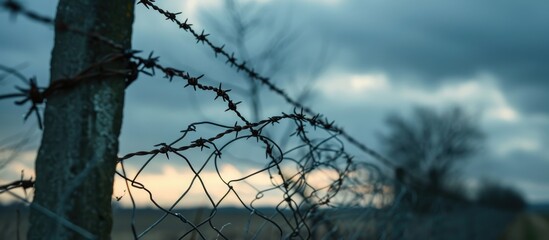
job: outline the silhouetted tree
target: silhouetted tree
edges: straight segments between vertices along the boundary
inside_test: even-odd
[[[476,153],[483,141],[484,135],[477,123],[462,109],[456,106],[440,112],[424,107],[417,107],[410,119],[399,115],[391,115],[386,121],[389,131],[380,137],[388,157],[403,168],[395,174],[400,178],[405,178],[405,173],[411,173],[425,181],[435,188],[439,188],[448,180],[455,176],[458,169],[463,166],[467,159]]]
[[[494,207],[499,208],[518,211],[523,209],[526,205],[526,202],[523,197],[521,193],[511,187],[506,186],[492,182],[485,182],[478,191],[477,201],[481,204]]]

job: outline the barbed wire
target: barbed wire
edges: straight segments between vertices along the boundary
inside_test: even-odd
[[[168,145],[164,143],[158,144],[159,148],[149,151],[141,151],[127,154],[119,160],[122,167],[124,161],[133,157],[151,155],[150,159],[141,167],[140,173],[157,154],[173,155],[185,159],[189,168],[193,169],[194,175],[193,182],[197,179],[202,184],[204,192],[208,197],[214,209],[223,201],[224,197],[218,202],[214,202],[200,174],[204,167],[210,161],[205,161],[198,171],[195,171],[191,163],[182,153],[194,148],[207,149],[212,148],[213,152],[208,159],[214,156],[215,166],[218,176],[229,189],[225,194],[234,193],[244,207],[254,216],[258,216],[277,229],[281,237],[289,237],[310,238],[311,228],[306,222],[311,210],[329,204],[329,200],[336,195],[337,190],[341,184],[348,168],[344,168],[335,182],[322,188],[315,188],[303,178],[306,174],[323,165],[329,166],[333,170],[340,170],[340,166],[320,161],[320,153],[313,153],[322,151],[339,152],[338,157],[329,158],[329,162],[342,156],[343,151],[326,148],[318,148],[306,135],[304,123],[333,132],[334,126],[321,121],[318,116],[308,118],[296,109],[291,115],[285,113],[254,123],[249,122],[238,110],[237,106],[240,102],[233,101],[228,94],[229,89],[223,89],[220,83],[219,87],[204,85],[198,81],[203,75],[195,77],[182,70],[170,67],[164,67],[158,63],[158,57],[154,57],[152,51],[147,58],[136,56],[139,51],[131,50],[123,50],[123,52],[111,55],[83,70],[75,76],[68,78],[55,80],[46,88],[38,87],[34,79],[28,80],[21,74],[5,66],[6,71],[20,77],[28,88],[18,87],[19,92],[0,96],[0,99],[21,98],[16,104],[21,105],[28,102],[32,105],[24,119],[29,117],[30,112],[35,112],[41,129],[41,119],[37,106],[44,103],[47,98],[56,93],[67,90],[88,80],[109,75],[122,75],[127,76],[127,85],[131,84],[142,73],[152,76],[156,75],[155,69],[161,72],[171,81],[175,78],[180,78],[187,81],[186,87],[191,87],[195,91],[199,90],[213,92],[215,96],[214,100],[220,98],[223,102],[227,102],[227,110],[235,113],[243,123],[242,125],[227,126],[211,122],[203,122],[191,124],[184,132],[182,137]],[[219,171],[217,160],[221,158],[222,149],[238,140],[247,140],[251,138],[262,143],[265,149],[265,156],[271,159],[270,163],[265,167],[241,179],[225,180]],[[300,148],[310,147],[308,157],[297,160],[284,160],[299,163],[310,157],[315,164],[301,165],[302,170],[297,171],[293,176],[285,176],[280,165],[285,156],[275,142],[260,132],[266,127],[288,119],[293,120],[297,125],[296,131],[293,135],[305,142]],[[231,184],[243,181],[266,171],[271,179],[278,178],[280,183],[271,182],[273,186],[267,189],[259,189],[255,199],[249,205],[245,203]],[[177,217],[192,228],[180,237],[182,238],[196,231],[200,237],[206,238],[198,228],[207,224],[221,237],[225,238],[222,232],[215,227],[212,221],[215,214],[211,214],[209,218],[199,223],[193,224],[182,215],[163,208],[154,201],[154,197],[144,184],[137,182],[138,174],[131,179],[127,178],[124,168],[122,172],[117,174],[130,183],[131,187],[143,190],[149,193],[152,203],[167,214]],[[263,214],[253,206],[254,202],[261,198],[257,196],[276,190],[282,191],[283,199],[276,207],[277,215],[283,219],[282,224]],[[219,127],[225,130],[210,138],[198,138],[187,145],[176,148],[172,146],[185,138],[187,134],[202,125],[207,125]],[[38,20],[43,23],[52,24],[52,20],[24,9],[13,1],[9,1],[3,5],[13,12],[20,12],[32,19]],[[308,201],[305,206],[297,198],[295,188],[308,187],[314,189],[308,197],[317,197],[317,202]],[[124,58],[131,60],[127,69],[117,70],[104,69],[104,64]],[[63,23],[56,23],[56,28],[63,25],[63,30],[72,31],[100,41],[106,41],[95,34],[79,31],[74,28]],[[215,141],[235,132],[235,139],[218,148]],[[137,236],[134,224],[131,224],[135,238],[140,238],[147,234],[148,229]],[[11,189],[27,182],[15,182],[5,187]],[[248,135],[238,137],[242,131],[249,131]],[[351,158],[347,157],[347,166],[351,164]],[[184,197],[191,187],[191,185],[180,198]],[[130,188],[128,187],[129,196],[133,199]],[[321,191],[327,191],[325,196],[320,195]],[[111,46],[118,47],[114,42]],[[152,224],[149,230],[156,225]],[[290,180],[298,177],[296,181]],[[274,151],[278,152],[276,157]]]
[[[139,0],[137,5],[143,5],[145,8],[154,10],[165,17],[167,21],[177,24],[179,28],[190,34],[196,39],[196,43],[201,43],[213,50],[215,58],[219,56],[223,56],[229,66],[235,68],[237,72],[241,71],[247,74],[250,79],[258,81],[264,85],[271,91],[282,97],[289,104],[305,113],[316,117],[322,125],[327,126],[335,131],[344,139],[364,153],[383,164],[390,169],[395,176],[400,178],[405,177],[414,181],[408,184],[413,184],[420,188],[430,185],[430,183],[413,172],[409,171],[398,164],[351,135],[342,127],[336,125],[334,121],[329,121],[328,118],[295,100],[282,88],[273,83],[269,78],[264,76],[256,71],[243,60],[239,60],[234,53],[230,53],[224,49],[225,45],[217,45],[208,38],[211,34],[205,34],[205,29],[200,32],[194,29],[187,19],[181,21],[177,18],[183,12],[172,12],[164,9],[155,4],[156,0]],[[454,198],[454,194],[443,189],[437,189],[441,195]]]
[[[205,43],[213,49],[217,54],[221,54],[226,57],[231,66],[236,66],[237,70],[246,72],[250,78],[259,80],[264,84],[272,91],[283,97],[286,101],[295,107],[312,116],[316,116],[324,124],[332,127],[338,130],[342,137],[358,148],[372,157],[391,167],[397,167],[394,163],[386,158],[381,154],[366,145],[350,135],[342,128],[336,126],[334,121],[330,121],[326,118],[322,119],[323,115],[316,113],[309,108],[294,100],[283,89],[278,87],[267,78],[262,76],[258,73],[248,67],[244,61],[239,63],[233,52],[231,55],[221,47],[215,45],[206,37],[210,34],[198,34],[187,21],[181,22],[175,17],[181,13],[172,13],[160,8],[150,0],[141,0],[137,4],[142,4],[148,8],[149,6],[160,13],[164,15],[167,19],[180,25],[182,29],[191,33],[196,38],[197,42]],[[124,73],[128,75],[128,85],[137,78],[139,73],[152,74],[142,70],[158,68],[163,71],[170,80],[175,76],[179,76],[189,81],[188,85],[198,88],[197,82],[203,75],[196,77],[191,77],[184,71],[162,66],[157,64],[158,58],[153,58],[151,53],[147,59],[134,55],[141,51],[125,49],[118,44],[110,40],[95,33],[82,31],[65,23],[53,21],[52,19],[35,13],[26,9],[14,0],[8,0],[4,2],[3,7],[9,10],[14,14],[22,14],[33,20],[52,25],[55,22],[55,27],[68,31],[83,35],[102,42],[106,43],[123,52],[126,57],[139,61],[130,64],[130,72]],[[60,86],[76,84],[77,81],[60,81]],[[237,103],[229,101],[229,111],[236,107]],[[208,90],[220,90],[221,85],[219,88],[212,87]]]
[[[205,84],[201,81],[204,75],[190,75],[187,71],[161,64],[159,58],[152,52],[146,57],[142,57],[139,50],[125,49],[115,42],[95,33],[80,30],[76,27],[30,11],[14,0],[4,0],[1,5],[13,14],[21,14],[32,20],[52,26],[57,30],[68,31],[105,43],[113,48],[113,53],[86,67],[73,76],[60,79],[53,79],[48,87],[39,87],[35,78],[28,78],[13,68],[0,65],[1,70],[21,80],[26,86],[16,88],[17,92],[0,95],[0,99],[16,99],[16,105],[31,104],[23,120],[35,113],[39,128],[43,127],[38,106],[54,95],[90,81],[96,81],[109,76],[124,76],[127,88],[143,74],[154,77],[161,73],[168,82],[178,78],[187,84],[183,87],[202,94],[212,94],[212,101],[227,103],[226,111],[233,114],[240,120],[232,125],[208,121],[195,122],[188,125],[178,138],[168,143],[158,143],[153,149],[127,153],[118,158],[118,169],[116,173],[125,183],[132,210],[130,227],[134,239],[145,238],[163,223],[175,219],[183,227],[176,231],[179,239],[188,238],[194,239],[231,238],[226,229],[232,228],[227,223],[218,221],[220,208],[232,197],[248,218],[244,226],[246,235],[253,239],[271,237],[273,230],[279,239],[315,239],[319,237],[359,239],[365,237],[391,238],[403,233],[394,229],[398,224],[410,220],[401,216],[405,201],[416,203],[417,199],[410,201],[405,199],[418,188],[409,188],[399,180],[401,175],[413,175],[347,133],[343,128],[295,100],[284,90],[224,49],[224,45],[219,46],[210,41],[204,30],[198,33],[187,20],[183,21],[176,19],[180,12],[169,12],[157,6],[154,0],[141,0],[136,3],[156,11],[188,33],[192,34],[198,43],[209,46],[215,52],[215,57],[223,56],[228,65],[256,80],[281,97],[294,108],[293,113],[284,113],[254,122],[249,121],[239,110],[240,101],[233,99],[229,93],[231,89]],[[168,207],[159,202],[155,193],[142,179],[144,173],[154,161],[164,157],[181,164],[192,173],[184,178],[190,183],[181,185],[182,189],[176,200]],[[248,146],[261,148],[260,153],[252,154],[254,159],[262,159],[262,166],[238,177],[224,176],[221,167],[231,163],[230,149],[242,143]],[[163,212],[162,216],[144,228],[140,228],[136,222],[137,203],[134,196],[137,191],[145,193],[154,207]],[[207,216],[193,216],[180,212],[178,207],[190,199],[191,192],[196,191],[202,194],[211,210]],[[265,133],[264,129],[279,127],[282,121],[296,128],[291,135],[293,145],[285,150]],[[363,161],[357,161],[346,151],[343,139],[394,171],[397,178],[386,177],[387,173],[374,164]],[[328,211],[334,208],[341,209],[362,207],[359,217],[345,220],[348,226],[344,226]],[[20,188],[25,191],[35,186],[32,178],[25,180],[22,175],[20,180],[0,186],[0,194]],[[377,219],[375,232],[362,234],[348,231],[349,226],[365,226],[364,219]],[[268,194],[277,200],[273,211],[266,211],[259,206]],[[131,175],[125,165],[130,161],[144,159],[144,163]],[[125,59],[129,63],[122,69],[107,69],[108,63]],[[215,180],[221,182],[224,189],[209,189],[208,182]],[[376,213],[388,205],[392,206],[381,219]],[[210,170],[215,173],[216,179],[205,179],[204,174]],[[386,186],[403,186],[400,191],[386,191]],[[269,185],[263,186],[252,184],[259,179]],[[318,181],[317,174],[328,176],[322,181]],[[432,194],[447,196],[439,189]],[[200,133],[208,131],[214,134],[207,136]],[[115,198],[119,202],[124,196]],[[60,217],[57,221],[67,221]]]
[[[240,60],[236,57],[234,53],[229,53],[224,49],[225,45],[220,46],[213,43],[208,37],[211,34],[205,34],[203,29],[199,34],[192,26],[187,19],[183,22],[177,19],[177,16],[183,12],[171,12],[161,8],[155,4],[155,0],[140,0],[137,4],[141,4],[148,9],[152,9],[166,17],[166,20],[177,24],[179,28],[193,35],[197,42],[195,43],[202,43],[207,45],[214,51],[215,57],[221,56],[225,57],[226,63],[238,71],[242,71],[247,74],[249,78],[260,81],[263,84],[271,91],[282,97],[286,102],[297,108],[301,109],[308,114],[314,116],[320,114],[308,107],[295,100],[282,88],[271,82],[269,78],[262,75],[247,65],[246,61]],[[349,134],[342,127],[336,127],[340,133],[342,137],[362,151],[377,160],[391,167],[397,167],[395,163],[386,158],[382,155],[357,139]],[[334,122],[329,122],[328,119],[324,119],[324,124],[334,124]]]

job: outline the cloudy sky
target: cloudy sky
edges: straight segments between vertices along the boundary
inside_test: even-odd
[[[391,113],[408,114],[414,106],[422,105],[440,109],[453,104],[462,106],[478,119],[487,136],[487,143],[481,154],[473,159],[466,169],[466,181],[472,183],[486,179],[493,179],[516,187],[532,202],[549,201],[549,150],[545,147],[549,145],[549,69],[549,18],[547,1],[478,0],[417,0],[413,1],[379,0],[301,0],[287,1],[251,0],[239,2],[233,12],[222,0],[157,1],[159,5],[174,12],[181,12],[180,19],[188,18],[196,29],[210,34],[211,40],[253,63],[254,68],[285,88],[294,98],[307,91],[306,105],[334,120],[366,144],[381,150],[376,135],[384,131],[384,119]],[[152,148],[155,144],[174,140],[188,123],[206,119],[234,123],[235,119],[230,114],[220,115],[227,108],[182,87],[185,83],[170,83],[160,77],[143,77],[127,89],[120,153]],[[199,44],[175,25],[139,5],[136,9],[133,48],[156,53],[164,65],[171,65],[195,74],[206,74],[205,82],[216,86],[221,82],[233,91],[235,98],[243,101],[243,113],[251,116],[247,81],[224,64],[223,60],[213,58],[212,50]],[[18,68],[26,76],[36,76],[42,85],[48,84],[49,56],[54,41],[51,28],[29,21],[21,16],[15,18],[3,9],[0,13],[0,64]],[[1,101],[0,106],[0,130],[4,157],[12,153],[9,142],[19,136],[40,136],[33,118],[23,124],[22,116],[27,108],[14,106],[11,101]],[[0,182],[6,182],[17,178],[21,169],[32,176],[32,163],[38,143],[36,139],[18,150],[20,155],[0,172]],[[278,97],[262,88],[260,118],[292,109]],[[182,166],[175,166],[164,160],[145,177],[163,179],[184,171]],[[23,1],[29,8],[54,17],[56,1]],[[240,45],[233,22],[237,14],[249,27]],[[0,80],[0,93],[9,92],[18,81],[12,77]],[[241,174],[250,170],[227,165],[224,169],[228,174]]]

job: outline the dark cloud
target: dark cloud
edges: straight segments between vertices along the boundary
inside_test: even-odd
[[[518,84],[510,86],[505,87],[509,94],[511,101],[516,104],[519,104],[519,108],[521,112],[530,113],[543,114],[547,116],[549,109],[548,105],[549,99],[549,95],[547,92],[549,89],[549,77],[545,80],[541,80],[537,83],[532,83],[530,84],[526,83],[523,85]]]
[[[449,78],[457,78],[470,77],[480,72],[487,72],[493,74],[502,81],[502,86],[506,93],[522,111],[549,113],[549,109],[539,102],[549,102],[549,95],[534,89],[549,89],[549,30],[549,15],[546,11],[549,7],[549,2],[532,0],[524,1],[437,1],[431,0],[409,1],[341,1],[341,6],[320,6],[307,10],[314,21],[311,26],[317,28],[323,38],[329,38],[342,49],[343,60],[340,66],[353,71],[364,71],[379,70],[384,71],[400,80],[408,78],[423,81],[427,85],[433,85]]]

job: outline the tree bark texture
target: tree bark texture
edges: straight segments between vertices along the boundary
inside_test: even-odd
[[[125,84],[123,75],[90,79],[68,90],[60,90],[48,98],[44,115],[44,130],[41,144],[35,164],[36,172],[35,194],[30,219],[29,239],[83,239],[86,237],[63,224],[63,219],[86,230],[98,239],[109,239],[112,226],[111,203],[114,177],[118,148],[118,139],[121,126]],[[56,22],[66,24],[84,31],[99,34],[130,49],[135,0],[60,0],[57,9]],[[106,44],[79,34],[57,28],[51,62],[51,81],[76,75],[83,70],[108,55],[119,51]],[[127,64],[126,59],[104,65],[104,69],[124,69]],[[55,217],[45,215],[41,208],[45,208],[54,213]]]

